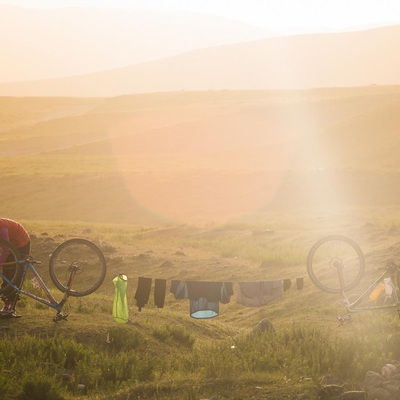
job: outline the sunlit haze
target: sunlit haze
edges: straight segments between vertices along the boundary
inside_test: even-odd
[[[35,168],[35,185],[45,198],[29,206],[36,207],[32,213],[41,219],[59,218],[60,211],[42,204],[65,202],[62,218],[71,219],[149,221],[157,218],[200,222],[222,220],[278,207],[327,207],[331,210],[351,205],[398,201],[399,196],[394,192],[383,194],[380,175],[370,171],[396,170],[398,161],[400,62],[400,1],[395,0],[81,0],[0,0],[0,106],[1,157],[34,156],[32,163],[39,163],[38,153],[53,166],[49,170],[41,164]],[[61,189],[48,196],[47,191],[62,184],[58,177],[74,175],[72,188],[64,199]],[[388,188],[400,187],[389,175],[386,179]],[[49,186],[46,176],[54,173],[54,184]],[[78,168],[70,162],[70,157],[79,157]],[[15,193],[12,186],[4,188],[6,193]]]
[[[0,4],[5,4],[33,8],[83,7],[140,10],[176,11],[181,10],[218,15],[277,31],[288,32],[311,30],[337,30],[356,29],[361,27],[394,24],[400,23],[400,2],[396,0],[264,0],[141,0],[59,0],[55,1],[49,0],[1,0]]]

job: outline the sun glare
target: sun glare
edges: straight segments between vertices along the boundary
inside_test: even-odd
[[[361,27],[400,23],[400,3],[396,0],[287,0],[249,0],[245,1],[239,0],[106,0],[93,1],[89,0],[59,0],[55,2],[51,0],[0,0],[0,4],[5,4],[33,8],[81,7],[135,10],[184,11],[217,15],[268,29],[269,31],[286,33],[291,32],[318,31],[331,30],[335,31],[357,29]]]

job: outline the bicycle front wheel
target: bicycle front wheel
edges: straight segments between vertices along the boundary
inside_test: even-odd
[[[73,238],[62,243],[55,249],[50,258],[49,268],[50,276],[53,282],[58,289],[63,292],[69,292],[70,296],[80,297],[88,295],[92,293],[98,289],[104,281],[106,273],[106,262],[103,254],[99,247],[89,240],[78,238]]]
[[[0,294],[6,297],[11,294],[15,292],[15,289],[10,286],[5,279],[7,279],[13,284],[17,286],[21,285],[21,280],[23,273],[23,264],[18,264],[18,262],[21,258],[20,254],[17,248],[9,242],[3,239],[0,239],[0,257],[4,259],[4,262],[0,264],[0,275],[1,281],[0,290]]]
[[[333,293],[341,293],[343,288],[345,292],[352,289],[360,282],[365,270],[365,259],[362,251],[356,242],[346,236],[338,235],[331,235],[322,238],[313,245],[310,250],[307,259],[307,271],[311,280],[317,287],[326,292]]]

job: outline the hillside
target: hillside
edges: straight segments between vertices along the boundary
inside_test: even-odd
[[[8,397],[42,399],[77,399],[118,400],[130,398],[163,399],[232,398],[233,390],[237,399],[320,399],[323,377],[336,375],[345,390],[361,390],[367,371],[380,371],[389,359],[399,359],[399,321],[396,311],[355,313],[351,323],[339,325],[337,315],[346,313],[337,296],[318,290],[307,276],[306,255],[315,241],[325,234],[339,233],[351,237],[361,246],[366,258],[366,273],[355,293],[361,292],[388,260],[398,263],[400,248],[398,129],[399,125],[400,86],[375,87],[296,91],[216,91],[145,94],[107,98],[0,98],[0,162],[3,215],[21,221],[32,236],[32,255],[43,263],[37,267],[46,282],[51,285],[47,265],[56,245],[71,237],[86,237],[99,245],[107,260],[106,280],[96,293],[84,298],[72,298],[67,302],[68,321],[53,323],[54,311],[23,295],[17,307],[22,319],[0,319],[2,369],[9,372],[10,361],[19,374],[2,374],[0,385]],[[219,316],[206,321],[191,318],[188,300],[177,300],[169,290],[172,280],[232,281],[234,294],[229,303],[220,305]],[[277,300],[262,307],[246,307],[236,302],[238,282],[264,280],[290,280],[291,287]],[[139,277],[166,279],[167,290],[163,309],[155,307],[153,291],[146,307],[139,311],[135,297]],[[115,289],[112,279],[121,272],[128,276],[129,323],[116,325],[111,312]],[[253,336],[253,330],[264,319],[271,321],[277,333]],[[29,272],[26,287],[35,290]],[[50,286],[57,299],[62,295]]]
[[[0,5],[0,47],[2,51],[2,61],[0,67],[0,82],[11,82],[38,79],[56,78],[96,72],[162,58],[199,48],[259,39],[269,36],[269,32],[245,23],[211,15],[179,11],[152,11],[140,10],[132,11],[115,8],[101,9],[86,7],[61,7],[50,9],[37,9]]]
[[[347,208],[397,206],[399,194],[399,122],[400,88],[394,86],[353,89],[326,89],[306,91],[237,91],[147,94],[97,99],[71,99],[1,98],[7,119],[0,114],[2,136],[0,145],[3,195],[3,212],[10,217],[27,219],[68,220],[145,224],[170,221],[205,223],[225,221],[275,210],[299,210],[339,212]],[[21,109],[29,109],[29,103],[35,111],[21,115]]]
[[[231,90],[304,89],[327,87],[347,87],[377,85],[400,85],[398,72],[400,65],[400,56],[397,50],[400,46],[400,26],[390,26],[381,28],[352,32],[312,34],[269,38],[255,41],[216,46],[194,50],[156,60],[90,74],[74,76],[64,78],[17,82],[0,84],[0,95],[7,96],[114,96],[137,93],[182,91]]]

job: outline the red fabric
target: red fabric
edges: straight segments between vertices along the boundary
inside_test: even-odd
[[[0,218],[0,228],[6,228],[8,231],[8,239],[4,238],[7,240],[17,248],[20,248],[26,245],[30,242],[30,237],[28,233],[24,227],[19,223],[10,219]]]

